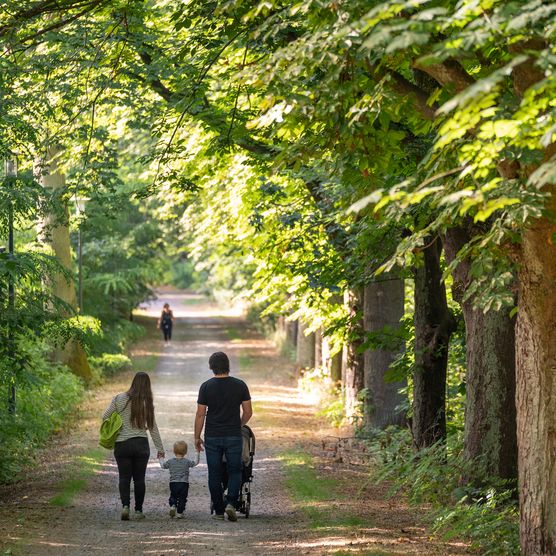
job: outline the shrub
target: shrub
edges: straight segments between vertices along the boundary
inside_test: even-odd
[[[81,380],[64,367],[50,363],[46,359],[33,361],[33,375],[19,387],[17,394],[17,411],[14,416],[5,412],[0,413],[0,472],[0,483],[17,481],[19,470],[33,458],[37,451],[46,441],[50,435],[66,428],[72,422],[71,418],[84,394],[84,387]],[[0,389],[1,399],[7,399],[7,388],[5,384]]]
[[[90,357],[89,360],[90,365],[99,371],[102,376],[107,377],[112,376],[122,371],[130,370],[132,367],[131,359],[127,356],[122,354],[114,354],[106,353],[97,357]]]

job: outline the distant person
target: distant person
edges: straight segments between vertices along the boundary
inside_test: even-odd
[[[160,458],[159,461],[162,468],[170,470],[170,496],[169,501],[170,509],[169,513],[170,517],[183,518],[189,490],[189,469],[198,465],[201,453],[197,450],[195,461],[185,458],[188,448],[186,441],[181,440],[174,443],[174,453],[175,457],[167,460]]]
[[[143,506],[145,495],[145,477],[150,451],[147,435],[147,429],[158,451],[157,457],[164,457],[164,450],[155,418],[152,390],[149,375],[144,372],[137,372],[128,391],[115,395],[102,417],[104,421],[116,411],[121,415],[123,423],[115,443],[114,454],[117,463],[119,475],[119,489],[122,506],[121,520],[129,520],[130,514],[130,487],[132,478],[134,485],[135,511],[134,515],[135,519],[144,519]]]
[[[165,303],[162,310],[161,315],[157,323],[157,327],[161,329],[164,337],[165,345],[169,345],[172,337],[172,330],[174,319],[173,313],[168,303]]]
[[[209,357],[209,367],[215,376],[203,383],[199,390],[194,432],[197,452],[205,448],[208,470],[208,483],[216,519],[224,519],[225,513],[231,521],[238,521],[236,513],[242,478],[242,455],[243,441],[241,427],[249,421],[252,415],[252,405],[248,387],[242,380],[229,376],[230,370],[228,356],[222,352],[216,352]],[[225,455],[228,475],[228,486],[226,499],[224,502],[222,489],[223,457]],[[204,441],[200,438],[206,419],[206,424]]]

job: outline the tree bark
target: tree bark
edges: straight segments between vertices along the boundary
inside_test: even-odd
[[[285,325],[286,336],[286,340],[291,347],[295,349],[297,345],[298,323],[297,319],[293,321],[291,320],[286,320]]]
[[[400,388],[406,385],[406,381],[396,382],[385,382],[384,377],[390,366],[403,349],[403,345],[400,340],[390,347],[364,350],[364,384],[367,391],[367,396],[365,402],[365,425],[374,428],[383,429],[391,425],[402,425],[404,421],[404,412],[397,409],[403,402],[404,398],[399,392]],[[385,279],[376,281],[369,284],[365,287],[364,298],[364,327],[366,332],[378,334],[382,331],[386,332],[385,341],[393,342],[392,333],[399,330],[401,319],[404,313],[404,281],[399,278]]]
[[[314,366],[316,368],[321,368],[323,365],[323,352],[322,354],[323,338],[322,329],[315,330],[315,343]]]
[[[515,319],[510,318],[507,310],[484,312],[473,307],[474,298],[462,301],[469,279],[470,265],[468,260],[458,264],[453,273],[454,284],[452,290],[454,299],[461,304],[466,328],[466,353],[467,357],[465,425],[464,438],[464,456],[470,460],[479,459],[486,475],[508,479],[517,479],[517,452],[515,390]],[[473,238],[473,231],[471,224],[446,231],[444,243],[447,260],[453,261],[461,248]]]
[[[521,518],[520,525],[522,555],[556,555],[556,296],[554,290],[556,283],[556,225],[547,219],[541,219],[530,226],[523,234],[521,263],[519,274],[519,307],[516,331],[517,411],[517,432],[519,451],[519,473]],[[547,208],[554,214],[556,210],[556,187],[552,187],[552,198]]]
[[[322,364],[325,369],[334,383],[341,383],[342,375],[342,356],[341,352],[336,353],[332,356],[331,352],[331,348],[329,340],[326,336],[323,336],[322,341]]]
[[[61,211],[47,215],[43,223],[42,235],[45,242],[50,245],[56,257],[63,267],[71,273],[72,265],[71,250],[69,228],[69,213],[67,202],[60,200],[62,204]],[[92,376],[91,369],[88,363],[86,355],[80,343],[71,339],[63,348],[56,350],[55,356],[57,360],[69,367],[73,373],[86,380],[90,380]],[[49,148],[46,159],[46,165],[42,170],[42,185],[47,189],[60,192],[65,186],[65,176],[58,169],[56,158],[59,153],[59,149]],[[77,300],[74,282],[59,272],[52,276],[49,284],[54,295],[66,303],[75,311],[77,307]],[[64,313],[63,317],[71,317],[72,313]]]
[[[350,331],[348,331],[350,338],[345,347],[345,355],[342,373],[342,382],[344,389],[344,396],[346,417],[353,418],[358,413],[358,396],[360,392],[364,387],[364,356],[362,348],[363,342],[363,329],[361,321],[361,317],[364,299],[364,293],[362,289],[355,288],[346,291],[345,299],[351,319]]]
[[[413,415],[412,430],[415,447],[420,450],[446,438],[446,415],[445,408],[448,344],[455,325],[453,317],[448,308],[440,261],[442,245],[438,237],[426,238],[427,245],[422,252],[422,263],[414,268],[415,292],[415,312],[414,316],[415,332],[415,369],[413,375]]]
[[[311,333],[307,335],[305,334],[307,327],[301,320],[298,321],[297,334],[297,340],[296,344],[297,348],[296,353],[296,364],[298,372],[304,369],[310,368],[314,368],[315,364],[315,334]]]

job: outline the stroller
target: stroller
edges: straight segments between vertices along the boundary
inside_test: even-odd
[[[251,484],[253,477],[253,457],[255,453],[255,437],[250,427],[243,425],[242,428],[243,446],[242,453],[242,474],[240,491],[237,510],[248,518],[250,513],[251,499]],[[226,460],[224,455],[222,462],[222,491],[224,494],[227,488],[228,478]],[[213,504],[211,500],[210,510],[212,515],[214,512]]]

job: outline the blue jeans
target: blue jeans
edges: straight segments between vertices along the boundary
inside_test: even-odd
[[[240,493],[242,474],[242,453],[243,441],[241,436],[226,436],[224,437],[205,437],[204,441],[209,479],[208,478],[210,492],[214,510],[216,514],[223,514],[227,503],[237,508],[238,499]],[[224,455],[226,456],[226,463],[228,478],[226,502],[223,498],[223,489],[224,467],[222,460]]]

